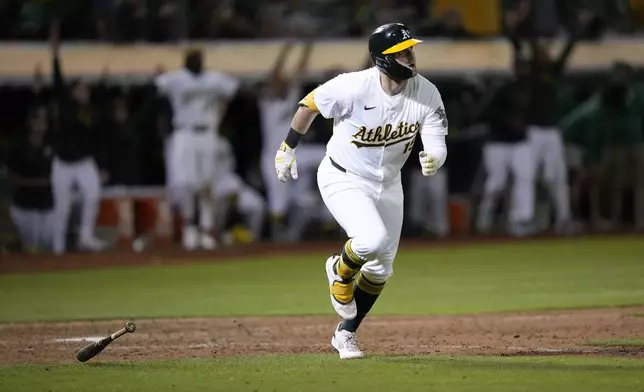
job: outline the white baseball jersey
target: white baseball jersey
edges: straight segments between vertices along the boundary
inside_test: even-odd
[[[159,90],[170,99],[173,110],[173,127],[178,128],[189,127],[198,125],[216,128],[221,120],[221,113],[217,112],[216,101],[221,100],[228,100],[236,93],[239,87],[239,81],[231,76],[212,71],[204,71],[199,76],[192,73],[183,67],[182,69],[168,72],[157,77],[155,83]]]
[[[290,128],[294,110],[297,106],[299,98],[300,90],[299,85],[292,85],[289,88],[285,97],[283,98],[261,95],[258,103],[260,111],[262,138],[262,149],[271,156],[271,159],[283,140],[284,133]]]
[[[316,110],[327,119],[334,119],[334,127],[333,134],[327,145],[327,154],[331,159],[351,173],[376,181],[389,181],[396,177],[412,151],[416,137],[420,132],[426,152],[437,140],[444,145],[444,139],[447,134],[447,118],[439,91],[434,85],[421,75],[417,75],[408,80],[405,90],[396,96],[387,95],[381,87],[378,68],[374,67],[365,70],[342,74],[321,85],[299,103]],[[441,166],[446,156],[437,153]]]

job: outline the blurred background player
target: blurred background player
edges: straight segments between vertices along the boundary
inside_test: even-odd
[[[588,12],[579,12],[572,30],[562,51],[556,59],[551,59],[549,46],[538,41],[534,29],[531,10],[533,2],[523,0],[524,6],[507,19],[507,27],[516,57],[523,57],[523,43],[517,31],[519,25],[528,31],[530,57],[525,59],[530,65],[529,79],[530,99],[527,115],[528,138],[532,151],[532,157],[535,161],[531,168],[535,173],[532,179],[536,180],[539,172],[544,181],[545,188],[555,209],[555,230],[559,233],[569,233],[577,228],[572,221],[567,166],[563,138],[558,124],[570,105],[571,95],[562,80],[563,71],[576,43],[588,24],[592,21],[593,15]]]
[[[415,171],[410,173],[409,198],[409,216],[416,226],[422,230],[424,235],[429,234],[439,238],[447,236],[450,232],[450,226],[448,214],[449,192],[448,173],[445,167],[441,169],[432,177],[423,176],[421,172]]]
[[[218,72],[204,70],[203,52],[194,47],[186,52],[184,66],[180,69],[162,74],[156,78],[155,83],[159,93],[167,97],[171,104],[173,133],[169,136],[167,149],[170,172],[168,176],[171,182],[168,186],[176,192],[183,222],[182,242],[185,249],[192,250],[200,246],[211,251],[218,245],[213,233],[214,223],[214,206],[211,189],[215,176],[215,156],[217,136],[227,102],[238,92],[239,81],[232,77]],[[195,216],[197,205],[199,212],[198,221]]]
[[[261,166],[263,181],[268,200],[270,225],[270,236],[273,241],[288,240],[290,231],[286,223],[286,216],[290,206],[296,197],[293,184],[283,184],[275,177],[274,162],[275,151],[279,148],[283,138],[283,129],[290,125],[293,111],[297,106],[302,90],[302,80],[307,78],[307,70],[312,46],[311,42],[306,42],[296,69],[289,73],[285,69],[285,65],[288,55],[293,49],[293,42],[289,41],[281,49],[272,70],[261,91],[258,101],[261,123],[262,141]],[[303,172],[314,166],[316,168],[324,155],[324,149],[319,157],[301,153],[303,159],[317,161],[313,166],[303,163]],[[315,149],[309,152],[315,153]]]
[[[131,186],[140,183],[141,167],[138,151],[141,145],[141,115],[133,110],[133,104],[123,97],[118,96],[105,106],[107,117],[103,123],[107,140],[103,147],[106,158],[106,168],[109,174],[109,179],[105,186],[106,194],[109,187]]]
[[[105,249],[106,244],[95,236],[95,224],[99,206],[102,181],[106,180],[107,175],[103,170],[105,158],[101,153],[101,147],[104,143],[105,139],[101,132],[99,113],[93,103],[89,84],[79,80],[71,82],[68,89],[62,75],[60,56],[60,28],[58,22],[54,21],[51,26],[50,37],[50,47],[53,58],[55,109],[55,125],[51,132],[54,154],[52,172],[52,180],[55,208],[53,222],[54,228],[53,251],[58,254],[66,252],[66,242],[75,186],[82,196],[82,205],[78,243],[79,248],[93,251]]]
[[[532,151],[527,139],[527,113],[530,100],[529,79],[529,64],[518,56],[514,61],[514,77],[491,90],[489,98],[485,98],[482,107],[482,115],[489,128],[482,150],[485,179],[482,198],[479,205],[476,221],[476,228],[478,232],[486,234],[493,230],[496,207],[509,182],[509,175],[512,175],[513,181],[509,211],[508,231],[514,235],[529,235],[531,230],[535,204],[533,186],[534,178]]]
[[[258,191],[245,182],[236,172],[236,160],[231,145],[225,137],[219,134],[217,143],[216,156],[215,180],[212,189],[212,193],[217,207],[216,212],[216,227],[223,229],[229,216],[238,213],[242,219],[242,224],[236,224],[229,230],[222,236],[229,239],[225,242],[239,242],[244,243],[253,242],[261,239],[267,209],[266,202]]]
[[[39,106],[34,108],[29,112],[27,120],[27,132],[19,136],[16,142],[9,151],[6,164],[8,171],[12,194],[12,200],[10,210],[11,218],[20,235],[23,250],[30,252],[50,250],[52,245],[53,199],[51,184],[51,175],[52,153],[51,148],[44,142],[49,126],[49,120],[46,107]]]
[[[561,124],[567,144],[576,146],[582,151],[582,163],[575,174],[573,198],[575,206],[579,206],[580,192],[582,188],[589,188],[590,220],[591,227],[596,230],[619,229],[623,221],[625,193],[630,187],[633,191],[633,215],[635,228],[644,229],[644,138],[642,112],[644,114],[644,92],[639,84],[634,81],[634,69],[629,64],[618,62],[613,67],[608,79],[600,89],[587,100],[575,108],[562,120]],[[607,207],[608,216],[602,213],[602,205]],[[600,192],[603,184],[608,192]],[[607,197],[602,198],[602,193]]]

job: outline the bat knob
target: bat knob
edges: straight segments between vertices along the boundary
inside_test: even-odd
[[[136,325],[132,322],[127,322],[125,326],[126,330],[131,333],[132,331],[133,333],[136,329]]]

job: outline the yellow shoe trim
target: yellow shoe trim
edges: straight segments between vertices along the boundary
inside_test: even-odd
[[[343,283],[335,281],[330,288],[330,292],[333,296],[335,300],[342,304],[346,304],[352,301],[354,296],[353,292],[354,288],[354,282],[352,281],[348,283]]]
[[[354,277],[359,270],[360,269],[353,269],[346,265],[346,263],[340,258],[336,266],[337,274],[344,280],[350,279]]]

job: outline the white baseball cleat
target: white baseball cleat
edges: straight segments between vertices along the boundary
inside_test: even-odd
[[[354,319],[357,315],[357,308],[355,300],[353,296],[353,289],[354,283],[353,279],[348,282],[343,280],[334,270],[334,266],[340,259],[340,255],[334,254],[327,259],[326,264],[326,269],[329,285],[331,302],[335,310],[339,316],[346,320]]]
[[[193,226],[187,226],[183,228],[182,237],[182,244],[185,250],[194,250],[198,247],[199,235],[197,228]]]
[[[200,237],[199,239],[201,248],[207,250],[212,250],[216,249],[218,244],[217,243],[216,239],[211,235],[207,233],[201,233]]]
[[[90,251],[104,251],[107,247],[107,243],[95,237],[87,237],[80,240],[78,245],[80,249]]]
[[[362,358],[365,356],[358,346],[355,332],[351,332],[344,330],[339,330],[340,324],[337,325],[334,335],[331,341],[332,346],[337,350],[340,356],[340,359],[353,359]]]

